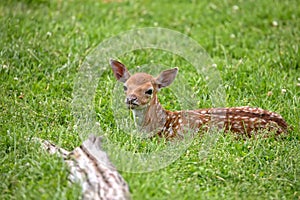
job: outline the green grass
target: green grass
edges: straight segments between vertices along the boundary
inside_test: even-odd
[[[226,92],[226,106],[248,105],[261,107],[280,113],[294,129],[287,138],[274,140],[274,138],[262,139],[237,140],[230,136],[222,136],[204,160],[197,154],[202,143],[201,139],[196,139],[185,153],[171,165],[156,172],[138,174],[121,172],[130,186],[133,199],[300,199],[300,121],[300,86],[299,46],[300,42],[300,4],[297,0],[281,1],[266,0],[262,1],[171,1],[125,1],[104,3],[96,0],[85,1],[9,0],[0,2],[0,171],[0,199],[78,199],[80,195],[80,187],[68,185],[66,178],[68,173],[66,167],[60,158],[48,155],[27,138],[38,137],[48,139],[70,150],[81,143],[80,138],[74,128],[74,119],[71,113],[72,91],[77,72],[86,55],[105,39],[130,29],[154,26],[169,28],[184,33],[197,41],[212,57],[220,72]],[[205,77],[195,76],[188,70],[189,64],[184,60],[165,53],[141,50],[137,52],[129,53],[119,58],[131,67],[152,61],[169,67],[179,66],[181,75],[186,78],[194,93],[199,107],[211,107],[209,95],[205,82]],[[95,99],[95,108],[99,122],[111,139],[133,150],[137,144],[128,143],[128,136],[124,134],[109,134],[117,131],[112,121],[111,98],[115,82],[111,71],[106,71],[101,78]],[[169,103],[175,95],[168,89],[159,94],[162,104],[169,109],[180,108]],[[154,144],[141,144],[139,151],[143,151],[143,147],[156,150]],[[274,27],[274,21],[279,25]],[[270,90],[272,95],[267,95]]]

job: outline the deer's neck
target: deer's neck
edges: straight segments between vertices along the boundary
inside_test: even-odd
[[[163,128],[165,124],[167,114],[165,109],[160,104],[156,95],[154,95],[149,104],[149,105],[142,109],[139,109],[133,110],[134,119],[137,126],[139,130],[142,130],[148,132],[157,131]]]

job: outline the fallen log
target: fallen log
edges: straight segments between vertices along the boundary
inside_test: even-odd
[[[101,137],[96,137],[92,135],[80,145],[70,152],[62,148],[61,148],[46,140],[37,139],[41,144],[44,149],[51,154],[57,154],[62,157],[67,164],[70,170],[69,179],[70,182],[73,183],[79,182],[82,187],[82,199],[85,200],[129,200],[130,198],[129,186],[110,161],[107,155],[101,148]]]

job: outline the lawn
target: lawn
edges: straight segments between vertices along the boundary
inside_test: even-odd
[[[47,155],[31,138],[38,137],[49,140],[62,147],[71,150],[82,142],[72,110],[74,87],[80,67],[85,63],[86,56],[92,54],[99,44],[107,39],[135,28],[154,27],[161,27],[180,32],[193,39],[204,48],[215,64],[220,76],[225,106],[248,106],[259,107],[280,113],[293,128],[287,137],[281,138],[236,139],[230,135],[220,135],[217,141],[210,146],[206,156],[201,156],[200,151],[207,144],[203,138],[195,138],[187,149],[182,152],[181,156],[168,166],[153,172],[142,173],[120,172],[129,185],[133,199],[300,199],[300,55],[299,51],[300,37],[300,3],[295,0],[288,0],[241,1],[237,0],[169,1],[145,1],[89,0],[85,1],[71,0],[9,0],[0,2],[0,175],[0,199],[80,199],[80,186],[67,183],[68,169],[60,157]],[[112,142],[133,151],[143,152],[159,150],[164,145],[151,142],[135,140],[117,128],[114,118],[114,101],[116,88],[123,86],[117,84],[107,62],[102,73],[93,99],[96,118],[103,132]],[[188,61],[181,57],[162,50],[141,49],[126,53],[114,59],[119,59],[134,71],[134,66],[143,65],[147,63],[180,68],[179,75],[187,84],[197,107],[210,107],[214,105],[211,99],[206,77],[193,71]],[[182,108],[175,99],[178,94],[174,88],[161,90],[159,95],[162,105],[171,110]]]

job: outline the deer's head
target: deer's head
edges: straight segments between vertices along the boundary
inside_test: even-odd
[[[157,93],[161,88],[169,86],[174,80],[178,72],[178,68],[169,69],[169,70],[162,71],[158,77],[154,77],[148,74],[144,73],[137,73],[131,76],[125,65],[115,60],[110,60],[110,64],[112,68],[114,75],[118,81],[124,83],[124,91],[126,95],[125,103],[129,109],[143,109],[150,106],[152,100],[155,99]]]

